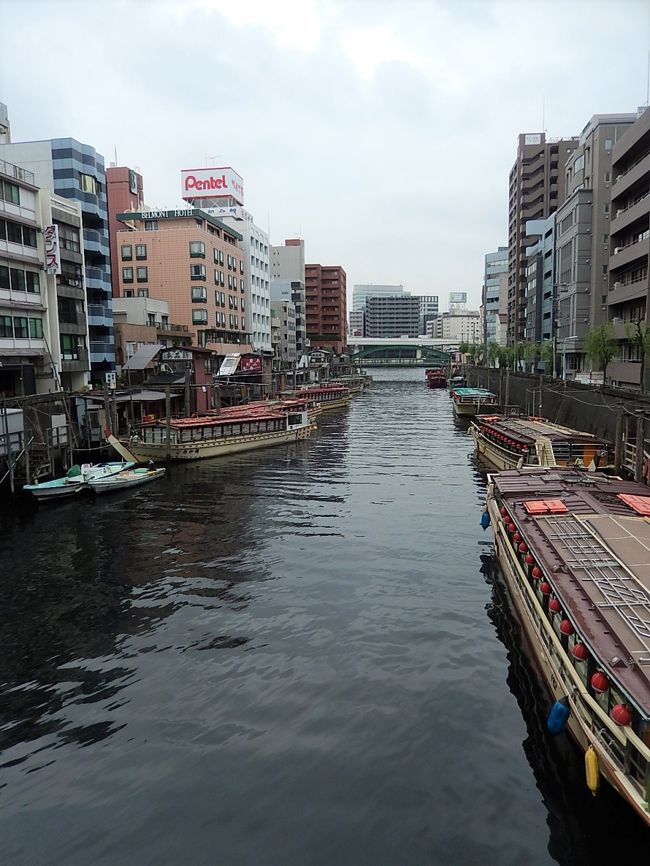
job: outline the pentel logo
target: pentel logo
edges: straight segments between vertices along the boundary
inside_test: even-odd
[[[185,191],[198,190],[202,191],[209,190],[228,190],[228,185],[225,174],[216,177],[212,176],[205,179],[198,179],[194,174],[190,174],[185,177]]]

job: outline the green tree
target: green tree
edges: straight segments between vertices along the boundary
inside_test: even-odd
[[[544,362],[545,368],[545,372],[548,374],[553,374],[555,369],[555,347],[552,340],[544,340],[539,346],[539,352],[541,360]]]
[[[650,350],[650,329],[645,319],[636,319],[627,324],[625,329],[628,341],[631,345],[636,347],[639,355],[640,365],[640,389],[641,393],[645,393],[645,375],[646,357]]]
[[[493,365],[495,365],[495,362],[499,362],[499,366],[501,365],[502,353],[502,348],[499,343],[495,341],[491,341],[488,346],[487,351],[488,361]]]
[[[611,322],[605,322],[605,323],[587,330],[584,341],[585,353],[592,363],[596,363],[603,372],[603,380],[606,381],[606,375],[607,367],[618,351],[618,342],[614,335],[614,330]]]
[[[462,356],[463,355],[469,354],[470,350],[470,345],[467,341],[462,341],[459,346],[459,352]]]

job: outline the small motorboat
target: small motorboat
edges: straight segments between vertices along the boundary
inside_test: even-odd
[[[138,486],[154,480],[165,474],[165,469],[156,467],[138,467],[134,468],[129,468],[114,475],[95,479],[88,482],[89,487],[97,494],[109,492],[115,492]]]
[[[133,467],[136,463],[125,461],[108,463],[75,465],[70,468],[64,477],[45,482],[24,485],[23,490],[27,491],[39,501],[50,501],[56,499],[68,498],[75,495],[88,488],[90,480],[110,477]]]

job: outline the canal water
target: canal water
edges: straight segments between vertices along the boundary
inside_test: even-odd
[[[2,516],[0,602],[0,862],[12,866],[130,864],[232,864],[238,866],[396,866],[488,864],[589,866],[632,858],[649,836],[607,788],[594,800],[584,786],[581,756],[562,738],[552,741],[544,730],[548,701],[522,649],[520,631],[502,585],[489,568],[490,535],[479,528],[486,481],[471,460],[471,439],[454,420],[447,391],[427,391],[422,370],[379,371],[373,386],[344,411],[324,416],[313,440],[256,454],[172,467],[163,481],[119,496],[74,501],[52,509],[6,511]]]

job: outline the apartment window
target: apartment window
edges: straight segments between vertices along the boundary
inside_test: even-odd
[[[136,244],[135,249],[136,260],[143,260],[147,258],[147,248],[146,244]]]
[[[604,213],[608,214],[610,210],[610,206],[609,203],[605,203],[607,204],[604,204]]]
[[[96,195],[98,195],[101,189],[100,185],[93,176],[81,173],[80,174],[80,186],[82,191]]]
[[[206,324],[208,319],[207,310],[203,309],[192,309],[192,324]]]
[[[157,231],[159,226],[158,225],[158,220],[145,220],[144,225],[145,231]]]
[[[191,280],[206,280],[206,270],[205,265],[200,265],[191,265],[190,270]]]
[[[41,319],[33,318],[29,318],[29,334],[31,338],[36,339],[43,339],[43,332],[42,323]]]
[[[7,315],[0,315],[0,337],[8,338],[12,338],[13,336],[12,317]]]
[[[131,289],[127,289],[123,291],[123,296],[127,298],[131,298],[134,297],[134,291]]]
[[[244,283],[244,279],[240,279],[240,289],[243,293],[245,290]]]
[[[14,291],[25,292],[26,288],[25,272],[21,269],[10,268],[11,288]]]
[[[25,271],[26,285],[26,291],[33,293],[40,293],[40,281],[39,274],[31,271]]]
[[[611,151],[613,146],[613,140],[611,139],[606,139],[604,145],[606,151]]]
[[[606,171],[604,175],[604,180],[605,182],[609,182],[610,180],[610,172],[608,171]]]
[[[133,282],[133,267],[123,267],[122,270],[122,278],[123,282],[128,283]]]
[[[65,249],[74,252],[79,253],[81,250],[79,231],[72,226],[62,224],[58,224],[59,243],[62,249]]]
[[[0,265],[0,289],[10,290],[10,277],[9,270],[8,266]]]
[[[8,181],[0,181],[0,199],[18,205],[20,204],[20,192],[18,186]]]
[[[60,346],[62,358],[64,360],[79,360],[79,347],[77,337],[72,335],[60,334]]]
[[[149,292],[148,288],[139,288],[137,291],[137,296],[139,297],[148,298],[149,296]]]
[[[20,339],[27,339],[29,336],[28,321],[27,317],[14,317],[14,334],[15,338]]]
[[[189,243],[189,247],[190,257],[198,257],[205,258],[205,246],[204,242],[200,241],[194,241]]]
[[[128,261],[132,260],[133,256],[133,250],[132,245],[121,245],[121,257],[123,261]]]
[[[147,282],[148,278],[148,270],[147,266],[138,266],[136,269],[137,282]]]
[[[240,273],[242,274],[244,273],[244,269],[243,260],[240,260],[239,265]]]
[[[35,229],[25,226],[22,227],[23,241],[23,245],[37,248],[37,234]]]
[[[75,263],[71,263],[63,261],[61,264],[61,273],[58,278],[59,282],[62,284],[77,288],[82,288],[83,284],[82,275],[82,270],[80,265]]]
[[[193,286],[191,289],[191,297],[193,303],[207,303],[207,291],[206,287],[202,286]]]

